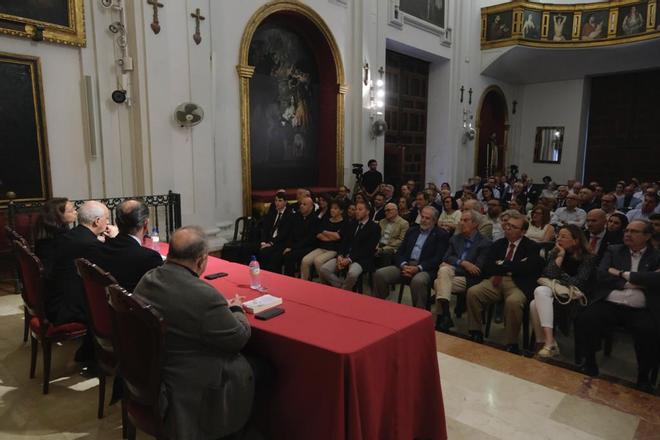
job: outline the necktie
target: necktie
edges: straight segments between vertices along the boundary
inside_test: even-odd
[[[357,236],[361,230],[363,226],[363,223],[359,223],[356,229],[354,236]]]
[[[278,212],[276,219],[273,225],[273,235],[272,233],[273,238],[276,237],[278,229],[280,218],[281,220],[281,214],[282,213]]]
[[[505,257],[505,261],[510,261],[512,260],[515,249],[515,244],[510,242],[507,253]],[[499,287],[502,281],[502,276],[493,276],[491,280],[491,284],[492,283],[494,287]]]
[[[598,238],[597,236],[593,235],[590,240],[589,247],[590,251],[595,254],[597,250]]]

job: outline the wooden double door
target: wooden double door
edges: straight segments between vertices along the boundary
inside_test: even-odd
[[[397,187],[409,180],[415,180],[420,188],[425,185],[426,142],[427,130],[428,78],[429,63],[412,57],[388,50],[386,56],[386,95],[385,118],[388,127],[385,136],[384,178],[387,183],[391,183]]]

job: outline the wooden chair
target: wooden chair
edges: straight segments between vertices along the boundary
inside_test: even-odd
[[[165,325],[163,318],[153,307],[136,296],[129,293],[115,283],[107,288],[114,322],[114,344],[119,361],[119,371],[124,381],[124,394],[123,398],[127,415],[126,419],[128,438],[135,439],[136,428],[158,439],[166,439],[167,435],[160,416],[158,403],[160,393],[162,360],[164,349]]]
[[[98,419],[103,417],[105,400],[106,382],[106,377],[116,375],[117,367],[117,360],[113,344],[112,312],[108,303],[106,288],[111,285],[117,283],[110,273],[106,272],[94,264],[83,258],[78,258],[75,263],[83,282],[90,320],[89,324],[93,335],[99,382]]]
[[[27,342],[29,331],[29,324],[31,317],[29,313],[23,290],[23,284],[21,272],[18,262],[18,258],[12,242],[16,241],[22,244],[27,248],[30,249],[28,242],[17,232],[12,228],[8,226],[5,226],[5,230],[7,235],[14,259],[13,267],[12,269],[16,275],[15,280],[15,289],[16,293],[20,293],[24,302],[24,322],[23,343]]]
[[[44,271],[40,260],[30,251],[26,245],[18,241],[14,241],[14,248],[16,252],[23,282],[23,296],[26,308],[31,318],[29,323],[31,338],[31,353],[30,378],[34,378],[35,374],[38,346],[41,341],[43,352],[44,362],[43,366],[44,372],[43,393],[48,395],[49,387],[51,360],[51,348],[53,343],[80,338],[86,334],[87,329],[84,324],[77,322],[72,322],[56,325],[50,322],[45,315],[44,308]]]

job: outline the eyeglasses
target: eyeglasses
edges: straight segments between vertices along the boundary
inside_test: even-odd
[[[642,234],[645,232],[642,230],[638,230],[627,228],[624,231],[624,233],[635,234]]]

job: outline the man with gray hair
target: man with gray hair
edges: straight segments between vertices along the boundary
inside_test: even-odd
[[[46,298],[45,310],[47,316],[52,323],[59,324],[69,322],[86,322],[85,301],[82,281],[75,266],[75,258],[88,258],[93,250],[103,245],[97,238],[105,233],[110,233],[109,227],[109,212],[107,207],[98,201],[86,201],[78,210],[78,225],[64,234],[59,235],[54,244],[54,263],[52,273],[52,279],[47,280],[47,288],[49,293]]]
[[[109,211],[107,207],[98,201],[87,201],[78,210],[78,225],[64,234],[58,236],[54,244],[54,261],[51,279],[46,280],[47,294],[45,304],[45,313],[49,320],[56,325],[71,322],[88,322],[83,283],[77,271],[75,260],[79,258],[90,258],[98,247],[104,246],[98,237],[112,236],[116,235],[116,229],[110,227],[109,220]],[[82,345],[74,357],[77,362],[89,362],[94,360],[93,340],[88,336],[84,340]]]
[[[420,213],[420,224],[412,226],[408,231],[394,258],[394,264],[377,270],[374,275],[374,290],[372,294],[384,300],[389,294],[389,285],[399,283],[406,283],[410,285],[413,306],[426,309],[428,301],[431,283],[437,273],[438,267],[448,245],[449,234],[436,226],[439,215],[438,211],[430,206],[425,206]]]
[[[481,271],[484,266],[487,252],[492,242],[478,231],[478,227],[481,214],[474,210],[464,210],[460,216],[461,233],[451,237],[434,285],[437,308],[436,331],[447,332],[454,325],[450,315],[449,305],[451,298],[451,293],[462,293],[457,302],[456,310],[458,315],[465,310],[465,294],[466,290],[481,281]]]
[[[381,230],[381,235],[376,252],[377,261],[382,265],[387,265],[391,264],[391,260],[402,243],[406,233],[409,228],[409,224],[406,220],[399,216],[397,205],[393,203],[389,203],[384,207],[385,217],[379,223]]]
[[[171,238],[167,260],[164,265],[148,272],[137,285],[134,293],[142,297],[162,315],[166,324],[165,351],[162,366],[161,396],[166,400],[167,413],[164,421],[171,438],[218,438],[228,436],[242,429],[250,415],[254,394],[254,375],[251,365],[240,353],[250,338],[251,328],[243,312],[241,299],[237,296],[228,301],[211,285],[199,279],[206,268],[208,259],[208,244],[203,230],[195,226],[186,226],[175,231]]]
[[[117,207],[115,221],[120,233],[115,237],[106,239],[105,246],[96,247],[90,257],[91,261],[112,274],[119,284],[128,291],[132,292],[143,275],[150,270],[163,264],[159,253],[142,245],[145,237],[149,230],[149,208],[143,203],[137,200],[128,200],[123,202]]]

